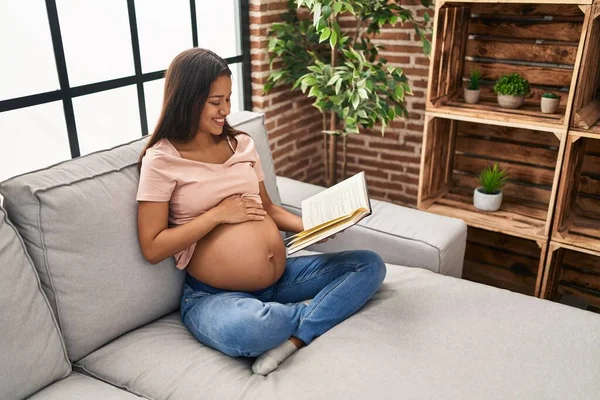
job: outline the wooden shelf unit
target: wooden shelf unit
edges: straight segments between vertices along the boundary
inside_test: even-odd
[[[576,131],[570,131],[568,136],[563,164],[552,235],[552,241],[595,251],[600,251],[600,137],[596,138],[581,136]]]
[[[542,285],[540,297],[600,313],[600,252],[575,247],[552,241],[549,245],[547,260]]]
[[[584,45],[582,57],[572,110],[571,127],[577,130],[584,132],[594,134],[600,137],[600,3],[596,2],[591,10],[587,30],[587,39]]]
[[[540,292],[545,263],[546,249],[546,240],[534,241],[487,230],[469,227],[467,235],[467,242],[463,273],[463,278],[469,280],[506,289],[527,295],[538,296]]]
[[[600,108],[600,48],[600,0],[533,0],[525,2],[517,0],[441,0],[436,3],[418,197],[418,207],[427,211],[463,219],[469,226],[464,271],[464,278],[523,293],[552,299],[580,295],[592,306],[600,310],[600,295],[589,297],[592,289],[600,291],[598,274],[588,268],[592,259],[598,266],[600,250],[600,122],[589,123]],[[505,186],[503,205],[498,212],[483,212],[473,208],[472,199],[476,172],[495,162],[509,171],[511,181]],[[520,109],[512,110],[499,107],[492,88],[497,78],[516,71],[530,81],[532,92]],[[472,105],[464,103],[463,89],[473,68],[479,68],[483,74],[480,104]],[[551,115],[540,113],[541,94],[548,91],[559,94],[561,99],[558,111]],[[592,278],[580,282],[574,279],[574,269],[587,274]]]
[[[432,51],[426,109],[442,113],[485,118],[489,120],[521,122],[532,128],[559,128],[566,129],[568,125],[575,85],[587,30],[592,13],[591,1],[569,2],[535,2],[439,1],[436,5]],[[524,106],[516,110],[501,108],[497,103],[497,97],[492,88],[496,80],[502,76],[516,71],[530,81],[532,92],[525,100]],[[470,72],[477,67],[483,74],[480,103],[473,105],[464,102],[463,91]],[[554,114],[543,114],[540,109],[541,94],[548,91],[561,95],[559,110]]]
[[[418,198],[418,207],[422,210],[463,219],[468,225],[531,240],[544,240],[548,238],[566,135],[509,126],[493,121],[478,120],[471,118],[467,121],[458,119],[454,116],[439,117],[426,114]],[[474,208],[472,204],[473,192],[478,185],[476,177],[477,171],[496,162],[510,174],[510,180],[504,189],[504,197],[501,209],[495,212],[483,212]]]

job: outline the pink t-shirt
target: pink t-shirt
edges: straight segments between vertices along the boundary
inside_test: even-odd
[[[234,137],[238,143],[234,151],[231,144],[233,155],[223,164],[206,163],[182,158],[176,148],[166,139],[162,139],[147,150],[142,160],[139,185],[136,200],[141,201],[169,202],[169,226],[184,224],[219,204],[224,198],[236,194],[251,196],[254,200],[261,202],[259,195],[259,182],[264,180],[264,174],[253,139],[248,134],[238,134]],[[184,269],[192,258],[196,243],[175,255],[177,268]]]

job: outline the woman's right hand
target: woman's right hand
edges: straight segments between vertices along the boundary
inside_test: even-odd
[[[241,195],[233,195],[221,201],[214,209],[218,212],[220,222],[223,223],[234,224],[249,221],[257,221],[264,220],[266,213],[263,209],[262,204],[248,198],[242,198]]]

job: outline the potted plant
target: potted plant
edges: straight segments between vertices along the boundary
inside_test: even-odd
[[[542,94],[541,103],[541,112],[550,114],[555,113],[559,105],[560,101],[560,96],[550,92]]]
[[[497,211],[501,206],[503,194],[502,193],[502,189],[507,181],[508,177],[506,170],[500,170],[498,165],[496,162],[493,167],[489,166],[481,170],[478,176],[478,181],[481,186],[474,190],[474,194],[473,203],[476,208],[485,211]]]
[[[504,108],[515,109],[520,108],[524,101],[524,97],[530,93],[530,89],[529,82],[517,73],[511,73],[513,74],[506,75],[497,80],[494,89],[498,96],[498,104]]]
[[[313,104],[322,114],[322,130],[324,142],[325,185],[330,186],[337,182],[337,137],[341,139],[342,160],[341,165],[342,180],[345,178],[347,162],[346,155],[348,134],[359,134],[361,129],[372,129],[378,124],[383,135],[387,127],[397,118],[405,119],[409,116],[406,97],[412,95],[412,88],[402,67],[390,64],[378,51],[384,47],[371,39],[377,39],[384,27],[395,26],[397,22],[411,27],[422,43],[424,54],[429,55],[431,46],[428,36],[431,27],[429,14],[385,0],[288,0],[288,13],[282,15],[283,23],[274,23],[269,32],[269,61],[272,69],[276,60],[281,62],[281,69],[271,72],[263,91],[268,92],[276,85],[293,85],[291,90],[298,89],[314,100]],[[420,0],[424,7],[432,6],[432,0]],[[346,29],[346,24],[353,25],[354,29]]]
[[[475,69],[471,71],[469,81],[467,85],[464,89],[464,98],[466,103],[471,104],[476,104],[479,102],[480,94],[480,81],[482,76],[479,69]]]

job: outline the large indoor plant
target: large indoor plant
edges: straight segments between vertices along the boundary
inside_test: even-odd
[[[283,16],[284,22],[273,24],[269,36],[269,46],[271,66],[276,59],[282,61],[281,69],[271,74],[264,88],[267,93],[274,85],[290,84],[308,94],[314,101],[313,105],[322,113],[325,154],[326,185],[330,186],[337,181],[335,174],[336,137],[341,136],[343,140],[342,176],[345,177],[346,165],[346,136],[351,133],[359,133],[361,128],[372,128],[379,123],[383,135],[387,126],[397,117],[408,117],[404,96],[412,94],[408,79],[401,68],[388,64],[387,60],[379,56],[379,50],[383,47],[374,44],[371,39],[379,34],[382,27],[387,24],[394,26],[397,22],[411,23],[422,43],[425,54],[429,55],[430,47],[426,29],[429,17],[426,12],[422,21],[415,20],[412,11],[387,0],[290,0],[290,10]],[[343,14],[353,17],[355,29],[342,31],[337,19]],[[429,7],[432,0],[420,0],[423,5]],[[313,17],[309,19],[301,17],[306,10]]]

